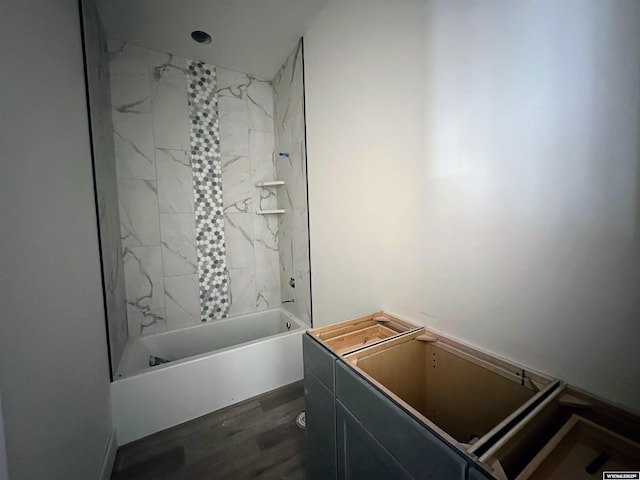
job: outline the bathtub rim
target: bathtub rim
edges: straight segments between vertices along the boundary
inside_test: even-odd
[[[120,371],[120,365],[112,383],[123,381],[140,375],[147,374],[151,375],[156,372],[160,372],[183,365],[194,362],[226,352],[233,349],[241,349],[253,344],[262,343],[271,340],[275,337],[283,337],[299,333],[301,329],[303,332],[310,327],[297,318],[292,313],[281,307],[277,307],[269,309],[244,313],[218,320],[205,322],[196,325],[192,325],[177,329],[131,338],[128,340],[138,341],[142,338],[156,338],[174,334],[175,332],[210,327],[215,324],[223,323],[227,323],[237,319],[276,311],[282,313],[296,324],[298,327],[285,332],[281,332],[225,347],[220,349],[186,357],[163,364],[152,367],[147,366],[141,369],[137,369],[124,373]],[[125,352],[128,344],[125,347]]]

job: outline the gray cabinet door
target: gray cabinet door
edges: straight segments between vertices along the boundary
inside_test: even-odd
[[[310,477],[315,480],[330,480],[336,478],[336,441],[335,396],[305,364],[304,371],[304,390],[305,396],[306,430],[308,445],[308,466]]]
[[[336,398],[404,467],[414,478],[438,480],[466,480],[468,466],[467,459],[433,431],[394,402],[368,381],[341,362],[336,362]]]
[[[332,393],[335,392],[334,383],[334,373],[336,357],[332,352],[322,345],[308,333],[302,335],[303,349],[303,359],[305,366],[309,368],[324,384]]]
[[[363,427],[361,423],[346,410],[338,401],[336,407],[338,442],[338,479],[343,480],[412,480],[413,478],[393,456]]]

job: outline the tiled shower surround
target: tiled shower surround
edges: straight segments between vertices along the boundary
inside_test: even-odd
[[[83,2],[84,39],[86,51],[88,92],[90,100],[91,129],[99,223],[105,301],[112,368],[116,370],[128,337],[125,289],[120,231],[116,166],[114,162],[114,151],[109,80],[109,60],[105,35],[94,2]]]
[[[295,300],[283,305],[305,323],[310,324],[311,314],[311,286],[309,256],[309,245],[305,133],[303,67],[303,44],[302,39],[272,81],[275,99],[275,135],[277,152],[287,156],[278,155],[276,163],[276,174],[278,179],[286,181],[278,198],[278,206],[288,212],[279,218],[279,250],[281,293],[283,300]],[[290,279],[294,280],[295,288],[291,287]]]
[[[196,239],[201,315],[202,321],[224,318],[228,314],[230,300],[224,236],[224,227],[222,201],[222,182],[215,68],[204,63],[191,61],[188,66],[188,93],[191,157],[193,179]]]
[[[109,41],[112,111],[116,156],[129,332],[132,336],[193,324],[200,321],[200,308],[198,291],[193,192],[189,150],[190,145],[186,85],[186,61],[120,42]]]
[[[222,316],[231,315],[279,306],[281,301],[280,260],[284,258],[278,247],[280,221],[296,210],[281,216],[254,214],[257,209],[277,208],[285,191],[281,187],[255,188],[256,183],[276,179],[274,148],[273,88],[270,83],[245,74],[202,64],[205,71],[210,69],[209,86],[217,84],[214,96],[209,99],[212,115],[218,114],[220,145],[215,145],[215,130],[211,135],[214,147],[208,176],[211,205],[207,211],[198,190],[202,165],[194,161],[192,134],[198,133],[190,119],[188,84],[191,61],[118,41],[109,41],[114,139],[116,154],[129,331],[131,336],[179,328]],[[215,237],[211,257],[197,244],[204,234]],[[202,291],[203,261],[208,261],[207,287],[215,290],[215,296]],[[224,280],[228,280],[228,298],[225,303]],[[224,229],[220,230],[220,214],[218,207],[222,208]],[[219,189],[220,172],[222,179],[221,199]],[[201,309],[208,301],[212,308]],[[298,188],[306,192],[305,183]],[[216,159],[221,169],[216,170]]]
[[[231,283],[232,297],[231,314],[258,310],[280,305],[278,237],[277,238],[278,218],[274,215],[256,215],[255,210],[277,207],[276,188],[255,188],[257,183],[275,179],[273,119],[273,91],[270,83],[258,80],[252,76],[218,67],[218,96],[219,106],[223,185],[223,203],[225,215],[225,230],[227,234],[227,262]]]

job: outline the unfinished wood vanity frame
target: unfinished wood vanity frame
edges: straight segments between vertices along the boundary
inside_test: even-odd
[[[518,476],[515,480],[547,480],[551,478],[571,478],[575,480],[588,480],[601,470],[618,471],[632,469],[633,459],[640,457],[640,445],[598,424],[585,419],[574,413],[570,418],[542,449],[537,454]],[[587,469],[592,465],[591,474]]]
[[[475,349],[461,343],[429,331],[417,331],[358,351],[345,356],[344,360],[350,364],[367,379],[422,422],[435,430],[451,443],[475,457],[477,451],[526,412],[542,396],[549,395],[560,383],[551,378]]]
[[[324,327],[312,330],[309,333],[320,341],[328,348],[339,356],[343,355],[409,332],[423,331],[423,327],[410,322],[388,313],[380,311],[372,314]]]
[[[635,414],[571,386],[566,386],[541,403],[506,434],[482,453],[480,460],[502,473],[498,479],[533,480],[552,478],[567,478],[567,468],[571,473],[571,478],[576,480],[602,478],[601,471],[609,469],[616,469],[640,471],[640,418]],[[594,464],[599,452],[605,452],[615,463],[606,461],[590,474],[586,474],[586,467]],[[590,448],[592,457],[586,456]]]
[[[545,375],[483,351],[385,312],[376,313],[309,331],[309,336],[313,337],[335,356],[337,365],[343,362],[360,376],[362,381],[372,385],[417,421],[436,434],[469,461],[469,474],[474,465],[487,471],[483,474],[474,473],[467,478],[489,478],[489,471],[497,480],[538,480],[551,477],[556,470],[567,479],[566,466],[578,465],[584,471],[584,456],[574,454],[574,443],[587,443],[606,452],[613,461],[599,466],[627,466],[631,470],[640,471],[640,416]],[[331,368],[327,385],[333,396],[334,367]],[[600,437],[600,443],[592,441],[596,436]],[[597,454],[588,466],[596,463]],[[584,479],[602,478],[595,475]],[[341,398],[338,391],[335,404]]]
[[[630,470],[640,471],[640,417],[552,378],[474,348],[439,334],[425,330],[408,333],[380,344],[365,348],[345,356],[344,360],[369,381],[418,419],[491,471],[498,480],[538,480],[550,478],[556,470],[560,478],[567,478],[567,470],[580,465],[580,472],[584,471],[585,448],[573,448],[578,443],[588,445],[595,451],[599,448],[611,457],[611,462],[602,464],[597,471],[622,466]],[[575,475],[571,479],[601,479],[601,475],[580,477]]]

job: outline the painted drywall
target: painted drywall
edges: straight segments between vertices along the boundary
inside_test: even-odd
[[[420,222],[420,178],[424,160],[424,34],[425,16],[422,2],[403,1],[353,0],[348,2],[329,1],[305,34],[305,72],[311,262],[314,326],[322,326],[388,306],[402,313],[417,311],[419,269],[417,256],[423,241]]]
[[[8,475],[6,453],[6,444],[4,436],[4,423],[3,419],[2,412],[1,391],[0,394],[0,480],[8,480]]]
[[[0,9],[0,47],[3,66],[0,70],[0,206],[0,226],[0,304],[3,310],[0,325],[0,384],[9,476],[13,480],[54,479],[90,479],[99,477],[108,440],[112,432],[110,408],[108,361],[85,92],[78,2],[73,0],[23,2],[13,0],[2,2]]]
[[[640,10],[639,2],[551,1],[510,2],[428,1],[424,12],[398,22],[401,11],[411,10],[406,2],[375,2],[328,3],[305,35],[309,180],[314,313],[317,324],[323,325],[382,307],[564,380],[635,410],[640,410],[640,366],[636,354],[640,328]],[[426,33],[424,40],[409,34],[418,27]]]
[[[291,50],[297,43],[305,28],[313,19],[326,0],[191,0],[187,2],[180,0],[99,0],[101,14],[109,37],[164,52],[209,63],[221,67],[250,74],[267,81],[274,77]],[[190,34],[195,30],[204,30],[212,35],[211,44],[200,44],[193,41]]]
[[[425,323],[640,411],[640,364],[637,360],[637,340],[640,336],[640,10],[639,2],[573,1],[530,1],[505,4],[493,2],[430,2],[427,13],[427,79],[426,178],[422,184],[427,196],[422,220],[426,228],[423,311],[430,315]]]

